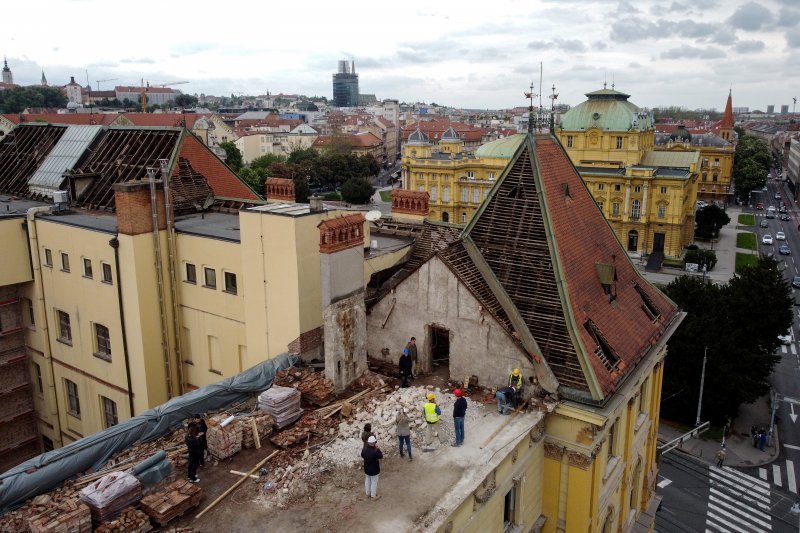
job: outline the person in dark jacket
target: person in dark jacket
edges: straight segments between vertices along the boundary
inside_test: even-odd
[[[401,380],[401,387],[405,388],[409,387],[410,380],[412,375],[412,371],[413,365],[412,360],[407,350],[404,351],[400,358],[399,363],[399,372]]]
[[[375,437],[373,432],[371,423],[365,423],[364,428],[361,435],[361,439],[363,443],[363,447],[367,447],[367,442],[370,437]]]
[[[374,435],[369,437],[367,442],[367,446],[362,449],[361,456],[364,461],[365,485],[366,496],[374,501],[380,498],[377,494],[377,489],[380,470],[380,460],[384,457],[377,445],[376,437]]]
[[[453,446],[458,447],[462,445],[464,440],[464,424],[467,407],[466,399],[462,395],[462,391],[456,388],[453,392],[457,399],[456,400],[453,407],[453,416],[455,431],[455,441]]]
[[[205,462],[205,457],[207,449],[207,438],[206,440],[207,425],[205,419],[199,414],[195,414],[193,424],[197,427],[198,431],[198,439],[200,443],[201,448],[201,452],[199,466],[204,466]]]
[[[188,428],[188,432],[185,438],[185,443],[187,447],[189,455],[188,470],[188,478],[190,482],[197,483],[201,480],[195,475],[202,456],[202,450],[198,436],[198,427],[192,423]]]

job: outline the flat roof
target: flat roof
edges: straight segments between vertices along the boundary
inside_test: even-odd
[[[240,242],[240,237],[239,218],[238,213],[227,213],[209,212],[207,213],[198,213],[176,217],[174,224],[177,232],[185,234],[207,237],[235,242]]]
[[[62,224],[85,228],[91,230],[113,234],[117,233],[117,218],[115,214],[95,211],[90,211],[79,209],[73,209],[57,213],[40,215],[40,219]]]
[[[53,205],[46,202],[19,198],[5,194],[0,194],[0,218],[5,217],[20,217],[25,216],[28,209],[36,207]]]
[[[259,212],[294,217],[311,215],[310,204],[293,203],[271,203],[244,209],[247,211]],[[323,207],[324,210],[330,210],[327,207]]]

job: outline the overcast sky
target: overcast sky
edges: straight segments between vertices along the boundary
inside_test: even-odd
[[[112,3],[94,0],[4,2],[0,48],[20,85],[38,83],[43,69],[51,85],[68,83],[70,74],[85,86],[87,77],[96,90],[96,80],[119,78],[99,85],[106,90],[117,84],[138,84],[141,77],[153,84],[185,80],[191,83],[174,86],[184,92],[216,95],[282,93],[332,96],[331,77],[340,58],[354,59],[362,93],[374,93],[377,97],[477,108],[505,108],[526,104],[522,94],[532,80],[539,87],[539,61],[543,62],[545,93],[555,83],[560,103],[578,104],[584,93],[601,88],[605,78],[641,106],[676,105],[722,109],[731,86],[735,106],[765,109],[767,104],[790,104],[800,91],[800,0],[593,0],[464,0],[457,2],[348,0],[291,2],[249,1],[203,3],[178,1]]]

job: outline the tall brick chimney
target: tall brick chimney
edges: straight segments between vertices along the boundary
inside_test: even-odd
[[[267,178],[266,183],[267,203],[286,202],[295,202],[295,188],[293,179],[279,178]]]
[[[429,196],[427,192],[421,191],[414,191],[406,189],[392,189],[391,193],[392,215],[394,219],[405,219],[419,222],[425,219],[429,212]]]
[[[150,184],[149,180],[138,180],[113,184],[112,188],[115,192],[115,200],[118,230],[119,234],[136,235],[153,231],[153,221],[152,217]],[[166,225],[163,188],[163,182],[155,179],[156,193],[156,201],[158,217],[158,230],[166,230]]]
[[[360,212],[322,221],[318,226],[320,234],[321,280],[324,336],[325,376],[334,383],[337,391],[342,391],[367,370],[366,343],[366,312],[364,298],[364,217]]]

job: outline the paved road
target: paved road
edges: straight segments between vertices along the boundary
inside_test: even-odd
[[[656,491],[663,497],[661,509],[657,514],[656,530],[660,532],[694,532],[698,531],[715,532],[798,532],[798,515],[792,512],[793,499],[769,482],[728,467],[719,468],[674,449],[662,456]]]
[[[760,201],[766,206],[773,205],[777,208],[784,200],[789,207],[791,220],[767,219],[764,211],[755,211],[759,250],[763,254],[774,251],[784,270],[784,276],[790,283],[794,276],[800,275],[800,232],[798,226],[800,215],[797,204],[792,203],[789,191],[783,183],[772,181],[768,185],[769,191],[753,194],[753,204]],[[797,496],[800,479],[800,422],[796,421],[800,413],[800,404],[796,405],[784,401],[779,403],[776,415],[779,419],[781,448],[778,460],[767,468],[756,469],[751,472]],[[781,360],[776,367],[771,379],[772,387],[782,396],[800,400],[800,349],[797,344],[800,337],[800,306],[794,306],[795,319],[792,328],[792,342],[787,346],[782,346],[780,350]],[[779,240],[772,246],[761,244],[761,237],[768,232],[774,237],[779,230],[786,234],[786,241],[793,254],[785,257],[777,254]],[[795,300],[800,304],[800,290],[793,289]],[[760,220],[767,220],[770,228],[759,228]],[[783,197],[780,201],[774,198],[775,192],[780,192]]]

